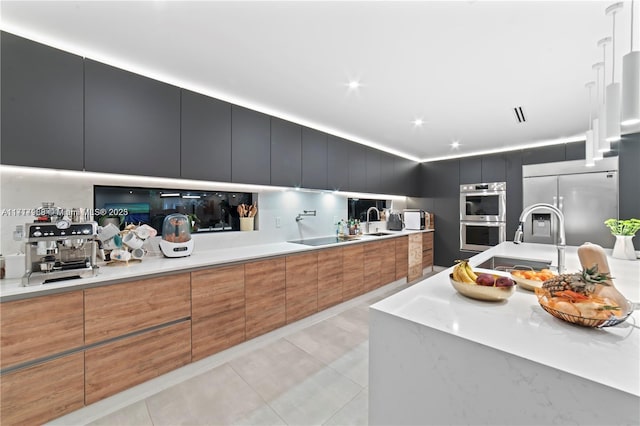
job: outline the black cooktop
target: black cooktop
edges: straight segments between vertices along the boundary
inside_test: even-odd
[[[325,237],[306,239],[290,241],[287,242],[306,245],[311,246],[319,246],[331,244],[340,243],[348,240],[339,239],[338,237],[331,236],[333,237]]]

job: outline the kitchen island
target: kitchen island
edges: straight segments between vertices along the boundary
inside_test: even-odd
[[[617,326],[600,329],[583,328],[554,318],[540,307],[534,294],[518,287],[511,298],[503,302],[485,302],[466,298],[455,291],[449,280],[450,268],[374,305],[370,308],[369,421],[371,425],[460,424],[595,424],[602,425],[640,424],[640,312],[636,310],[625,322]],[[469,263],[474,267],[493,256],[504,256],[552,261],[555,266],[556,246],[505,242],[471,258]],[[616,287],[630,300],[636,302],[640,301],[640,262],[608,258]],[[566,258],[567,272],[581,270],[576,247],[567,247]]]

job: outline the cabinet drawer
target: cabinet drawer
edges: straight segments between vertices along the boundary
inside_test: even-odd
[[[382,242],[381,254],[381,281],[380,286],[385,285],[395,281],[396,269],[396,264],[395,243],[394,239],[390,239]]]
[[[286,257],[286,322],[290,323],[306,317],[317,312],[318,298],[318,269],[317,265],[318,259],[317,253],[312,253]]]
[[[423,268],[434,265],[433,264],[433,250],[429,249],[430,250],[423,250],[422,262],[422,266]]]
[[[245,340],[245,292],[244,265],[216,268],[192,273],[192,360],[198,360],[237,344]]]
[[[172,321],[190,317],[191,313],[190,286],[190,273],[147,279],[85,290],[85,343],[90,344]]]
[[[146,332],[90,349],[85,351],[85,404],[90,404],[121,391],[187,364],[191,361],[191,321],[187,320],[164,328]]]
[[[250,339],[285,325],[286,320],[285,299],[285,257],[276,259],[254,262],[245,264],[246,330],[246,338]]]
[[[433,232],[426,232],[421,235],[423,235],[422,242],[423,250],[433,249]]]
[[[68,293],[34,298],[3,303],[0,307],[0,333],[1,367],[4,368],[24,362],[48,356],[82,346],[84,341],[83,326],[83,294],[81,290]]]
[[[382,253],[383,244],[380,240],[375,242],[367,243],[364,244],[363,266],[364,282],[364,292],[368,292],[380,287],[381,283]]]
[[[396,260],[395,258],[396,265],[395,278],[398,279],[406,278],[408,275],[408,236],[402,236],[404,237],[395,238],[395,246]]]
[[[42,424],[83,407],[84,403],[84,357],[82,352],[73,354],[6,374],[2,375],[0,379],[0,417],[3,426],[16,425],[29,425]]]
[[[356,245],[348,246],[343,248],[343,300],[348,300],[364,293],[364,263],[363,261],[364,249],[365,244],[354,244]]]
[[[318,252],[318,310],[320,311],[342,302],[343,263],[343,252],[339,247],[334,249],[323,250]]]

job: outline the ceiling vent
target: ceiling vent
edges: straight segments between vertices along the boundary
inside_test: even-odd
[[[522,123],[526,122],[526,119],[523,112],[522,107],[514,107],[513,109],[518,123]]]

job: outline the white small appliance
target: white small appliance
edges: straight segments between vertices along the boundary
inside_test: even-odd
[[[403,210],[404,221],[404,225],[405,229],[410,230],[421,230],[425,229],[425,212],[422,210],[410,210]]]
[[[194,246],[191,234],[191,228],[189,218],[183,214],[174,213],[167,216],[163,221],[162,236],[160,243],[160,248],[163,254],[167,257],[183,257],[188,256],[192,253]]]

